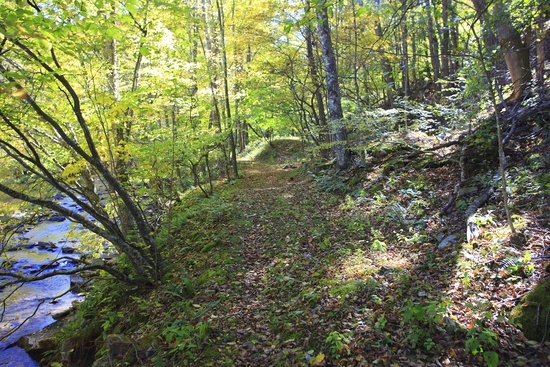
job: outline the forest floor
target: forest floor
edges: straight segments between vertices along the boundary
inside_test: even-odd
[[[499,191],[492,174],[472,179],[458,193],[449,213],[441,213],[460,178],[459,168],[452,164],[433,164],[421,157],[409,161],[402,156],[374,158],[364,167],[358,166],[339,174],[304,163],[294,154],[304,151],[298,140],[279,140],[241,163],[241,178],[218,186],[208,199],[198,192],[184,199],[174,210],[158,235],[169,265],[162,285],[150,291],[107,287],[97,298],[90,296],[82,312],[102,334],[125,334],[136,348],[124,365],[182,366],[550,366],[550,343],[529,341],[511,320],[513,307],[534,305],[521,299],[546,275],[540,256],[545,256],[549,235],[547,214],[550,158],[548,144],[531,144],[523,152],[521,162],[510,162],[511,207],[517,228],[528,239],[524,244],[512,244]],[[496,193],[477,212],[480,238],[467,242],[464,210],[482,194],[486,185],[494,185]],[[548,341],[544,322],[547,311],[539,309],[538,323]]]
[[[351,170],[343,175],[323,175],[292,164],[292,151],[297,142],[282,140],[268,154],[241,164],[241,179],[218,188],[210,198],[185,201],[173,216],[167,241],[171,266],[164,286],[150,294],[148,300],[136,299],[133,306],[147,314],[147,326],[140,325],[133,337],[156,334],[157,348],[162,352],[151,359],[157,365],[184,366],[497,366],[544,366],[550,363],[549,343],[530,342],[510,320],[510,312],[544,275],[544,262],[531,259],[544,253],[549,233],[544,205],[547,198],[542,190],[525,198],[531,205],[517,205],[516,225],[528,238],[527,244],[513,245],[498,194],[479,210],[481,237],[468,243],[465,236],[464,208],[481,192],[474,186],[457,198],[455,214],[444,216],[439,214],[458,178],[458,169],[447,166],[429,169],[412,165],[399,169],[384,170],[383,164]],[[513,187],[521,195],[528,195],[524,188]],[[450,235],[449,243],[444,247],[441,241]]]

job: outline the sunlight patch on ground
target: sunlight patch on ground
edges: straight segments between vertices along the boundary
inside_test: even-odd
[[[391,282],[395,277],[399,277],[404,274],[415,265],[414,256],[404,256],[400,251],[378,251],[357,249],[353,252],[346,256],[342,257],[340,261],[326,272],[331,275],[326,279],[327,285],[333,289],[328,292],[346,294],[349,292],[359,291],[363,288],[376,288],[381,286],[385,286],[385,283]]]

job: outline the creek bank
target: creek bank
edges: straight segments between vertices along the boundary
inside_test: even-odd
[[[34,360],[39,361],[43,359],[45,353],[55,348],[56,344],[54,337],[55,333],[64,327],[67,321],[63,318],[47,326],[43,329],[35,333],[21,337],[17,342],[17,346],[25,350],[28,355]]]
[[[2,302],[2,318],[0,322],[0,366],[37,366],[36,362],[31,359],[18,344],[28,348],[33,358],[40,354],[31,345],[40,345],[39,349],[47,349],[47,339],[40,339],[49,329],[58,327],[56,320],[69,313],[74,303],[83,300],[81,293],[89,282],[86,276],[78,275],[58,275],[43,280],[4,287],[0,288],[0,302]],[[4,250],[0,254],[0,267],[3,271],[16,272],[25,276],[41,275],[61,270],[72,270],[80,264],[80,259],[90,253],[83,248],[81,240],[84,235],[89,236],[86,229],[62,216],[54,213],[39,218],[34,224],[19,225],[14,231],[15,234],[8,243],[2,245]],[[66,197],[59,196],[55,198],[64,206],[75,210],[75,204]],[[3,276],[0,281],[5,282],[13,279]],[[44,333],[36,333],[44,329]]]

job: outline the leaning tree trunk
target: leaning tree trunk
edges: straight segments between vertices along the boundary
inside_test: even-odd
[[[332,126],[334,143],[332,150],[336,160],[336,165],[339,169],[343,169],[347,168],[350,162],[350,151],[344,146],[347,139],[347,132],[345,127],[342,122],[343,116],[340,89],[337,70],[337,64],[331,38],[331,33],[328,18],[328,14],[326,1],[320,0],[317,4],[317,15],[318,31],[322,48],[324,62],[325,64],[325,75],[327,86],[328,103],[327,104],[329,121]]]

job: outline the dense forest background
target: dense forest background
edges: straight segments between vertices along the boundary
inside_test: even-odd
[[[81,224],[95,234],[98,249],[105,240],[122,256],[118,262],[83,261],[77,271],[101,271],[129,289],[165,289],[167,274],[174,274],[175,231],[194,224],[180,218],[191,194],[218,201],[211,206],[220,210],[219,184],[253,176],[247,158],[258,148],[271,149],[273,161],[310,178],[324,194],[317,198],[326,206],[340,199],[348,212],[355,212],[367,199],[397,216],[407,231],[420,231],[411,216],[424,217],[435,211],[455,222],[455,232],[439,230],[442,222],[434,215],[422,225],[438,227],[419,242],[433,241],[443,248],[460,240],[470,244],[479,237],[480,227],[498,219],[474,214],[493,197],[509,243],[519,247],[529,243],[520,207],[536,197],[537,226],[547,227],[548,162],[550,43],[550,5],[543,0],[483,1],[426,0],[374,1],[350,0],[335,1],[223,0],[37,1],[4,1],[0,6],[0,127],[2,212],[6,234],[13,229],[14,198],[33,205],[30,211],[53,210]],[[200,320],[221,301],[213,300],[187,324],[162,329],[163,352],[140,357],[152,363],[174,363],[185,355],[187,365],[201,365],[196,339],[206,340],[207,323]],[[293,360],[308,364],[369,365],[365,359],[353,358],[352,336],[336,330],[323,337],[326,351],[312,338],[302,352],[291,352]],[[421,330],[406,337],[410,347],[431,350],[439,328],[431,322],[444,307],[431,301],[421,306],[398,304],[409,326]],[[463,361],[497,366],[496,334],[477,321],[470,324],[466,352]],[[367,230],[376,250],[384,250],[400,230],[355,219],[346,227],[350,232]],[[191,300],[200,290],[190,291],[192,275],[177,288],[164,290],[173,297]],[[529,250],[512,265],[525,275],[533,274]],[[528,182],[536,182],[537,193],[525,201],[507,197],[522,192]],[[377,314],[373,322],[382,339],[389,317]],[[1,275],[11,279],[5,285],[34,280],[5,270]],[[63,207],[54,199],[58,193],[73,199],[78,209]],[[217,238],[199,246],[202,254],[225,242]],[[424,203],[419,198],[430,179],[434,187]],[[387,186],[399,195],[394,204],[382,193]],[[117,316],[100,326],[109,333],[120,313],[112,311]],[[427,175],[422,184],[413,180],[414,169]],[[525,171],[514,168],[520,158],[527,162]],[[276,362],[258,357],[251,365]],[[245,185],[239,195],[253,197]],[[377,363],[388,366],[392,359],[383,358]],[[412,175],[394,180],[395,173]],[[408,207],[398,201],[412,198]],[[278,356],[281,366],[290,361]]]

